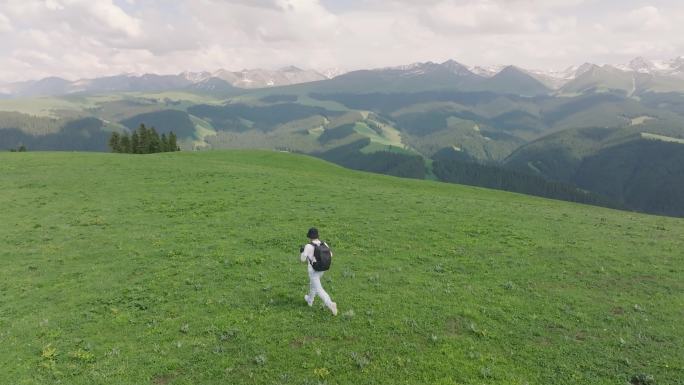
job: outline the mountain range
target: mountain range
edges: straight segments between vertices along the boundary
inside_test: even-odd
[[[273,87],[325,80],[328,76],[313,70],[305,70],[292,66],[276,70],[248,69],[240,71],[230,71],[222,69],[212,72],[185,72],[174,75],[142,74],[125,74],[89,79],[83,79],[72,81],[56,77],[50,77],[39,80],[0,84],[0,95],[17,97],[54,96],[81,93],[138,92],[176,90],[188,88],[195,89],[213,90],[218,88],[225,89],[235,88],[248,89]],[[332,76],[337,72],[329,69],[326,73]]]
[[[319,72],[290,67],[279,70],[188,72],[175,75],[123,75],[76,81],[48,78],[33,82],[0,85],[6,95],[0,102],[0,149],[59,150],[107,151],[107,140],[111,132],[129,133],[142,123],[163,132],[174,131],[183,150],[238,148],[266,148],[311,154],[347,167],[405,177],[436,179],[660,214],[684,216],[684,81],[681,58],[659,63],[638,58],[623,66],[585,64],[557,72],[534,71],[512,66],[491,68],[469,67],[453,60],[440,63],[431,62],[343,73],[329,77]]]
[[[143,74],[125,74],[72,81],[56,77],[50,77],[38,80],[9,83],[0,83],[0,98],[46,96],[55,96],[82,93],[90,94],[116,92],[142,92],[186,89],[235,93],[242,89],[270,88],[315,82],[346,76],[345,81],[378,75],[394,82],[397,78],[410,87],[410,79],[431,77],[451,81],[446,83],[452,87],[456,84],[465,90],[472,91],[479,90],[518,93],[522,95],[537,94],[575,94],[591,88],[624,91],[631,94],[646,90],[669,91],[684,91],[684,57],[661,61],[638,57],[624,65],[600,65],[589,63],[569,67],[561,71],[550,70],[527,69],[509,65],[491,66],[468,66],[452,60],[441,63],[429,62],[367,70],[347,72],[339,69],[330,69],[319,71],[291,66],[275,70],[257,69],[246,69],[239,71],[219,70],[211,72],[185,72],[173,75]],[[526,77],[521,74],[527,75],[542,84],[535,84],[529,79],[525,79],[526,87],[514,88],[499,84],[508,82],[504,79],[514,77],[520,80]]]

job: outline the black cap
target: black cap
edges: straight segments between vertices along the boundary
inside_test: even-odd
[[[307,237],[310,239],[318,239],[319,236],[318,231],[317,229],[312,227],[312,228],[309,229],[307,233]]]

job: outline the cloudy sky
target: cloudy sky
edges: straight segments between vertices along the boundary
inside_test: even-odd
[[[443,61],[451,58],[470,65],[516,64],[524,67],[558,69],[588,61],[602,63],[621,63],[640,55],[656,59],[666,59],[684,54],[684,2],[679,0],[327,0],[0,0],[0,81],[13,81],[54,75],[72,79],[131,72],[177,73],[186,70],[273,68],[289,65],[320,69],[335,67],[353,69],[405,64],[418,61]]]

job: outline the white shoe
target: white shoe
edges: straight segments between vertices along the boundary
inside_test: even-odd
[[[337,305],[335,302],[333,302],[330,307],[330,309],[333,315],[336,316],[338,314]]]
[[[311,301],[309,300],[309,296],[307,295],[305,295],[304,298],[308,305],[309,306],[311,307],[313,305],[313,301]]]

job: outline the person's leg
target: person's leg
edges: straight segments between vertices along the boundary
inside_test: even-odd
[[[311,269],[309,269],[310,287],[309,294],[305,296],[305,300],[309,306],[312,306],[315,299],[315,296],[317,292],[317,287],[320,286],[320,279],[314,275],[315,271]]]
[[[312,287],[315,292],[323,301],[326,306],[329,306],[332,301],[330,297],[323,287],[320,281],[322,277],[324,272],[313,272],[311,281],[312,283]]]
[[[325,272],[314,272],[312,282],[315,286],[316,292],[323,301],[324,303],[332,312],[335,316],[337,313],[337,305],[333,302],[328,294],[324,289],[320,281],[324,273]]]

